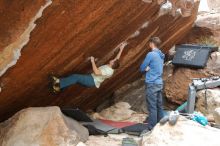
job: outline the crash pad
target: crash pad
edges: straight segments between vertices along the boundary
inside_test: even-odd
[[[210,48],[206,46],[199,46],[201,45],[195,46],[197,45],[191,46],[182,45],[184,46],[179,45],[181,46],[177,46],[176,51],[177,49],[177,51],[172,62],[173,64],[177,66],[181,66],[195,68],[203,68],[205,67],[208,60],[209,56],[211,52],[211,48]]]
[[[90,135],[99,135],[114,134],[119,134],[121,131],[121,129],[116,128],[106,124],[99,120],[95,120],[92,122],[82,122],[82,125],[88,129]]]
[[[133,125],[122,128],[122,131],[125,133],[132,135],[140,136],[142,132],[148,128],[148,124],[140,123]]]
[[[69,108],[63,107],[65,108],[61,108],[62,113],[69,117],[73,118],[75,120],[83,122],[93,122],[93,121],[86,113],[81,110],[77,108]]]
[[[137,124],[138,123],[130,122],[121,122],[115,121],[107,120],[101,119],[103,120],[99,120],[106,124],[116,128],[122,128],[133,125]]]

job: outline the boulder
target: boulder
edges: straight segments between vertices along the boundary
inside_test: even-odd
[[[128,119],[131,118],[133,113],[135,113],[134,111],[130,109],[131,107],[128,103],[124,102],[119,102],[112,106],[106,109],[105,109],[99,113],[95,113],[93,116],[94,118],[111,120],[116,121],[123,121]]]
[[[206,91],[207,103],[207,110],[206,107],[205,94],[205,90],[202,90],[197,93],[197,99],[196,106],[196,110],[203,113],[205,115],[209,117],[213,117],[214,112],[216,108],[220,107],[220,89],[209,89]]]
[[[91,117],[94,119],[102,119],[116,121],[125,121],[132,122],[141,123],[146,119],[147,115],[148,114],[137,112],[136,112],[130,109],[131,107],[129,103],[125,102],[119,102],[107,108],[102,110],[101,112],[91,113]]]
[[[214,112],[214,119],[216,123],[216,124],[220,125],[220,107],[218,108],[216,108]]]
[[[207,0],[208,5],[211,10],[219,9],[220,7],[220,1],[218,0]]]
[[[213,36],[212,36],[216,41],[219,45],[220,43],[220,18],[219,20],[220,16],[220,4],[219,0],[207,0],[208,5],[209,9],[209,11],[204,12],[198,15],[197,19],[195,23],[197,26],[201,27],[208,28],[213,32]]]
[[[165,95],[169,101],[179,104],[181,104],[187,100],[188,96],[188,87],[191,82],[191,79],[194,78],[198,78],[214,76],[219,76],[220,70],[220,52],[213,52],[210,57],[208,61],[207,66],[203,69],[196,69],[184,68],[182,67],[176,68],[171,64],[165,65],[164,70],[164,76],[165,84],[164,89]]]
[[[119,89],[115,91],[114,97],[114,101],[115,103],[120,102],[126,102],[130,104],[131,105],[131,109],[137,112],[148,113],[146,105],[145,89],[144,80],[143,78],[131,83],[126,85]]]
[[[40,108],[29,108],[22,110],[14,115],[13,117],[3,123],[0,124],[0,145],[3,146],[68,146],[74,146],[81,141],[86,141],[88,138],[88,131],[82,126],[77,122],[63,115],[58,107],[47,107],[43,108],[39,107]]]
[[[197,16],[197,19],[193,28],[184,38],[180,43],[184,43],[203,44],[212,45],[216,46],[216,45],[220,46],[220,5],[220,1],[218,0],[200,0],[200,3],[199,12]]]
[[[6,1],[0,1],[0,26],[1,30],[0,37],[0,76],[0,86],[2,90],[0,97],[0,103],[1,107],[0,114],[0,121],[4,120],[16,113],[18,109],[40,105],[45,106],[55,105],[66,106],[73,105],[85,110],[95,109],[103,101],[112,96],[115,90],[135,80],[141,76],[138,70],[139,65],[144,58],[146,54],[150,49],[147,44],[151,36],[159,36],[163,42],[162,48],[165,54],[173,45],[177,43],[189,32],[193,25],[197,16],[198,0],[196,0],[192,15],[186,18],[179,16],[175,18],[169,15],[158,16],[160,7],[156,2],[152,3],[146,3],[141,0],[125,0],[123,1],[115,0],[37,0],[36,2],[24,0],[16,0]],[[90,89],[79,86],[72,86],[61,93],[56,95],[50,93],[48,89],[49,82],[48,75],[53,74],[64,77],[74,73],[88,74],[92,72],[91,64],[87,57],[94,56],[98,58],[97,63],[98,66],[105,64],[112,58],[117,51],[119,44],[128,43],[121,57],[121,67],[114,75],[111,79],[105,81],[99,89]]]
[[[218,137],[220,136],[220,130],[208,126],[204,127],[201,125],[193,121],[183,118],[185,117],[180,117],[176,125],[175,126],[171,126],[168,124],[166,124],[162,126],[159,124],[155,127],[150,135],[147,135],[143,137],[142,146],[196,146],[194,145],[201,146],[219,146],[219,141]]]
[[[145,83],[144,78],[141,78],[137,80],[136,81],[126,85],[122,87],[115,91],[114,98],[114,103],[121,102],[126,102],[130,104],[131,105],[131,109],[138,113],[143,113],[148,114],[147,106],[146,102],[145,87]],[[163,99],[163,103],[164,109],[168,110],[172,110],[176,109],[177,106],[175,104],[171,103],[164,98]],[[169,71],[165,72],[169,74]]]
[[[90,136],[88,141],[86,142],[86,146],[121,146],[122,144],[123,137],[124,138],[128,138],[126,137],[134,138],[134,140],[138,143],[142,142],[141,141],[141,137],[132,136],[127,134],[121,134],[113,135],[115,134],[110,134],[107,136]],[[105,143],[108,142],[108,144]]]

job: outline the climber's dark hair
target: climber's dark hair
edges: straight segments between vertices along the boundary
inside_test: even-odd
[[[120,67],[120,63],[118,59],[116,59],[113,64],[112,67],[114,69],[118,69]]]
[[[160,47],[161,43],[161,41],[159,37],[151,37],[149,41],[149,42],[154,44],[156,47]]]

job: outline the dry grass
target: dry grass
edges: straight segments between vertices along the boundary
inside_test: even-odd
[[[196,40],[196,43],[205,45],[210,46],[220,46],[220,44],[211,37],[203,36],[200,37],[200,38]]]

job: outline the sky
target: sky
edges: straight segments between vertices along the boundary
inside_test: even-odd
[[[206,11],[210,11],[209,7],[208,6],[207,0],[200,0],[199,12]]]

